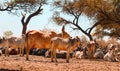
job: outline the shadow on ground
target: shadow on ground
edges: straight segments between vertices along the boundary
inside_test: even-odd
[[[0,71],[21,71],[19,70],[14,70],[4,69],[0,69]]]

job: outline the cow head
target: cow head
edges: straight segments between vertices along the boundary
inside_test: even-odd
[[[0,47],[4,47],[7,43],[7,39],[5,37],[1,37],[3,38],[0,38]]]
[[[70,36],[69,40],[72,46],[78,47],[81,43],[81,42],[78,36],[74,38],[71,38]]]

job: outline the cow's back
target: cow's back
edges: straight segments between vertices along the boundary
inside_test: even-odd
[[[55,37],[51,39],[52,43],[52,45],[53,45],[55,49],[64,50],[68,49],[65,47],[69,46],[69,41],[68,43],[69,40],[68,39],[64,39],[59,37]]]
[[[28,49],[29,48],[45,48],[49,49],[50,42],[52,37],[54,37],[56,34],[53,32],[49,33],[51,34],[46,35],[45,33],[40,31],[32,30],[33,31],[29,31],[26,35],[26,40]]]
[[[13,36],[11,36],[7,38],[8,42],[8,45],[12,47],[18,47],[26,45],[25,44],[25,38],[21,37]]]

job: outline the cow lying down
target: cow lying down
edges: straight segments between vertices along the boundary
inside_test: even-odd
[[[77,37],[73,38],[65,39],[59,37],[55,37],[51,39],[51,60],[53,63],[53,58],[55,58],[56,63],[57,61],[56,56],[56,52],[57,48],[60,52],[60,50],[66,50],[67,52],[66,58],[66,62],[69,62],[69,56],[71,51],[72,51],[79,46],[80,42],[80,39]]]
[[[105,54],[104,59],[105,60],[113,62],[117,62],[116,61],[120,62],[120,54],[119,47],[114,46],[116,45],[111,45],[111,46],[107,53]]]
[[[75,51],[75,54],[74,52],[73,57],[77,58],[78,59],[85,59],[86,57],[84,51]]]

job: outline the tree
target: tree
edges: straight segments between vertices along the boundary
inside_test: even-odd
[[[28,25],[32,17],[37,16],[35,15],[41,14],[42,10],[43,10],[42,7],[45,3],[46,5],[46,0],[12,0],[5,2],[5,5],[6,3],[5,8],[0,7],[2,8],[0,8],[1,10],[0,11],[9,11],[9,12],[17,14],[17,13],[21,12],[22,16],[21,22],[23,27],[22,32],[22,34],[25,34],[27,29],[27,25]],[[27,14],[29,14],[27,18],[26,15]],[[23,12],[26,13],[26,14],[23,14]]]
[[[4,37],[6,37],[14,34],[13,33],[12,31],[5,31],[3,34]]]
[[[120,25],[120,1],[118,0],[85,0],[87,1],[86,8],[85,12],[84,13],[89,17],[94,17],[96,22],[95,22],[93,27],[97,28],[96,29],[94,32],[94,35],[101,38],[105,36],[106,35],[112,37],[117,37],[119,38],[120,36],[119,31],[120,27],[119,23]],[[91,2],[92,1],[94,2]]]
[[[80,27],[79,19],[82,14],[83,16],[83,12],[85,5],[84,0],[72,0],[74,1],[66,0],[56,0],[55,2],[54,0],[53,7],[54,5],[56,10],[56,8],[60,8],[62,12],[63,13],[67,15],[72,16],[74,19],[71,21],[69,21],[69,20],[62,17],[60,17],[58,12],[55,12],[55,15],[53,17],[53,21],[59,25],[64,24],[71,24],[75,26],[77,28],[72,28],[74,29],[78,29],[84,33],[84,34],[88,36],[90,40],[94,40],[93,39],[91,35],[91,30],[89,33],[88,30],[83,30],[81,26]]]
[[[120,27],[119,23],[120,25],[120,0],[72,0],[72,2],[71,2],[67,0],[63,1],[55,1],[54,3],[55,7],[60,8],[63,13],[74,17],[73,21],[68,21],[67,19],[63,18],[58,15],[57,14],[55,18],[53,15],[53,19],[56,23],[61,24],[61,23],[64,24],[72,24],[77,27],[77,29],[81,30],[84,34],[88,36],[90,39],[91,40],[93,39],[91,35],[91,31],[95,28],[94,33],[92,35],[98,36],[100,38],[104,37],[106,35],[112,37],[117,37],[119,38],[120,36],[119,31]],[[94,20],[94,23],[90,26],[92,27],[90,27],[85,30],[82,29],[79,23],[79,17],[83,14],[84,14],[89,17],[89,18]]]

